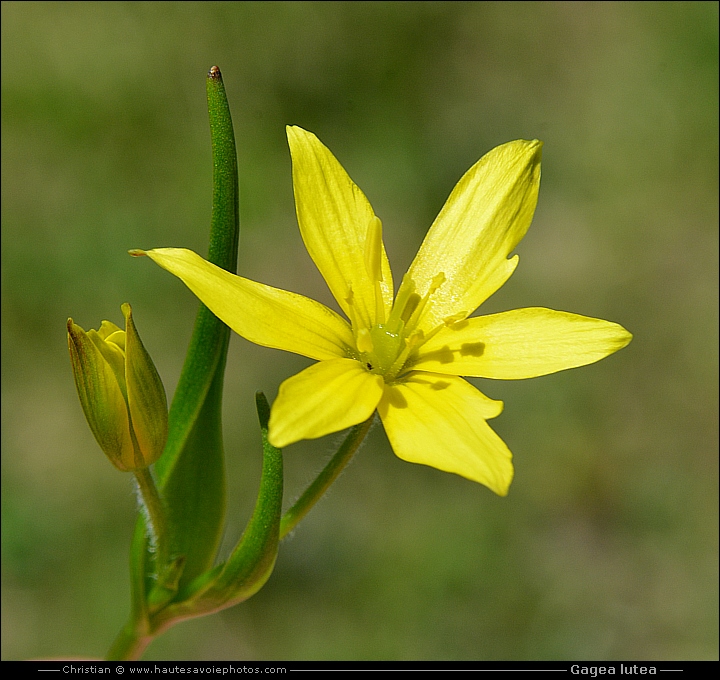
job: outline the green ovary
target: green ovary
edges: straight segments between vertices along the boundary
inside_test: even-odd
[[[387,374],[395,363],[404,348],[405,344],[404,340],[401,334],[387,330],[386,326],[382,324],[374,325],[370,330],[370,338],[372,345],[372,350],[361,352],[361,359],[366,365],[370,371],[376,374],[393,378]]]

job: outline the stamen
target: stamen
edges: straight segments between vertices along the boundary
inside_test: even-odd
[[[465,320],[469,312],[463,311],[457,313],[450,316],[444,318],[443,322],[445,326],[450,327],[457,323]]]
[[[404,324],[406,324],[414,312],[421,300],[421,298],[418,294],[413,292],[409,296],[404,306],[400,316]]]
[[[406,340],[404,348],[392,365],[387,373],[388,377],[395,377],[402,368],[412,351],[424,343],[426,339],[422,330],[417,328]]]
[[[436,275],[435,275],[431,281],[430,287],[427,296],[431,295],[446,281],[446,277],[444,272],[440,272]]]
[[[374,345],[372,339],[371,334],[369,330],[365,328],[360,328],[357,332],[356,336],[357,348],[359,352],[366,353],[372,353],[374,349]]]
[[[358,316],[354,301],[354,293],[351,287],[349,288],[347,296],[344,298],[347,305],[346,313],[347,313],[353,329],[357,329],[364,326]]]
[[[401,316],[404,311],[410,304],[410,298],[415,295],[415,285],[413,280],[408,278],[406,274],[398,291],[398,295],[395,299],[392,309],[388,318],[386,326],[395,332],[401,333],[405,324]],[[411,314],[414,310],[417,303],[412,303],[412,309]]]
[[[411,316],[406,322],[406,328],[413,328],[417,323],[431,297],[442,285],[446,280],[444,272],[440,272],[432,278],[427,292],[420,300]]]
[[[443,323],[437,326],[428,332],[425,337],[425,341],[428,341],[444,328],[451,328],[454,326],[460,327],[461,323],[469,316],[467,310],[444,318]]]
[[[378,217],[374,216],[371,220],[368,227],[365,244],[365,267],[372,283],[374,289],[375,309],[375,323],[385,323],[385,307],[380,284],[383,279],[382,270],[382,225],[381,221]]]
[[[382,281],[382,225],[381,221],[378,217],[374,216],[371,220],[368,227],[365,244],[365,264],[367,272],[373,282],[378,281]]]

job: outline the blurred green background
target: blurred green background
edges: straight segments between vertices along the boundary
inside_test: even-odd
[[[285,124],[298,124],[318,134],[365,192],[384,223],[387,250],[398,281],[455,182],[485,151],[507,140],[538,137],[545,142],[540,200],[533,226],[518,248],[521,263],[511,280],[480,309],[482,313],[538,305],[604,318],[624,325],[636,336],[629,348],[593,366],[528,381],[474,381],[488,396],[505,400],[505,412],[491,424],[514,451],[517,478],[505,500],[466,480],[396,459],[379,425],[339,482],[282,546],[275,574],[255,598],[219,615],[180,624],[150,646],[146,659],[718,659],[717,492],[718,5],[714,2],[389,2],[112,2],[2,2],[2,659],[104,654],[130,609],[127,558],[136,503],[130,477],[119,473],[103,458],[84,420],[72,380],[64,330],[68,315],[87,330],[106,318],[121,322],[120,303],[130,301],[142,336],[172,395],[198,304],[180,282],[148,261],[129,258],[127,249],[178,245],[206,252],[211,200],[211,160],[204,87],[207,68],[217,63],[223,72],[234,118],[240,167],[242,229],[239,272],[258,280],[333,303],[300,240],[295,218]],[[311,362],[233,337],[226,382],[225,425],[229,499],[226,551],[237,539],[252,507],[261,465],[253,392],[262,388],[272,400],[281,381]],[[292,446],[286,451],[288,499],[296,497],[336,446],[338,436]]]

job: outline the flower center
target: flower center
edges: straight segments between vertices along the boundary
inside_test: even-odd
[[[358,330],[358,349],[360,353],[360,360],[365,364],[369,371],[383,376],[387,375],[401,353],[405,342],[402,334],[392,331],[384,324],[378,324],[369,329],[362,329]]]
[[[406,363],[412,352],[428,339],[421,329],[416,328],[421,315],[434,293],[445,281],[445,273],[439,272],[432,280],[426,293],[422,296],[416,292],[415,283],[406,276],[403,281],[387,320],[380,285],[382,278],[382,227],[379,219],[375,216],[371,221],[365,243],[365,267],[374,287],[375,305],[375,323],[370,326],[361,320],[362,316],[356,308],[352,289],[346,298],[349,308],[349,314],[356,341],[356,349],[349,350],[348,355],[364,364],[368,371],[383,376],[386,382],[391,382],[404,374]]]

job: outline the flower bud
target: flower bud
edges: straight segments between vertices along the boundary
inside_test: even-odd
[[[130,305],[126,303],[121,306],[126,326],[124,331],[109,321],[103,321],[99,330],[84,331],[69,318],[67,323],[69,352],[79,398],[88,423],[98,443],[113,464],[122,472],[146,468],[157,460],[162,453],[167,439],[168,420],[166,395],[158,373],[135,328]]]

